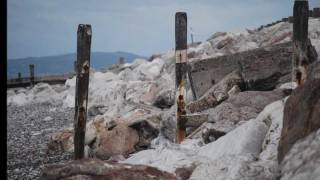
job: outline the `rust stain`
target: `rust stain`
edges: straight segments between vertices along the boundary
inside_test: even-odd
[[[182,80],[178,87],[178,91],[177,106],[177,132],[176,136],[177,140],[177,143],[180,143],[185,139],[186,135],[186,128],[185,126],[186,122],[186,118],[181,117],[181,115],[186,115],[186,111],[185,106],[186,106],[185,97],[185,82]]]

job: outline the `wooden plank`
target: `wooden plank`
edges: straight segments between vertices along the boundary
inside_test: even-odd
[[[77,38],[77,68],[75,101],[75,107],[74,136],[74,159],[80,159],[84,157],[84,150],[85,132],[86,126],[87,110],[88,96],[89,76],[90,64],[91,38],[92,34],[91,25],[83,24],[78,25]]]
[[[176,101],[177,105],[176,118],[177,125],[176,136],[176,141],[177,143],[181,143],[186,136],[185,118],[181,117],[181,115],[186,115],[186,111],[185,107],[186,103],[186,90],[185,86],[187,78],[186,77],[188,68],[187,65],[187,14],[184,12],[177,12],[175,16],[175,51],[176,65],[175,69],[176,75]]]

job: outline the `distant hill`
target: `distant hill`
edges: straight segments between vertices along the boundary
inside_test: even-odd
[[[29,76],[29,64],[35,64],[35,76],[44,75],[60,74],[64,73],[73,72],[74,70],[74,62],[76,59],[76,53],[66,54],[53,56],[33,57],[24,58],[16,59],[8,59],[7,64],[7,77],[8,79],[17,77],[20,71],[23,77]],[[114,64],[118,63],[120,57],[124,58],[126,63],[131,62],[137,58],[146,58],[132,53],[124,52],[91,52],[91,67],[97,70],[108,67]]]

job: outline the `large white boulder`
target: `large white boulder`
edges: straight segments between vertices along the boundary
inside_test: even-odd
[[[224,156],[229,155],[249,154],[258,155],[261,151],[261,146],[268,129],[268,126],[263,122],[259,121],[255,119],[252,119],[247,122],[241,125],[224,136],[220,137],[218,140],[208,144],[200,148],[198,155],[207,157],[213,160],[217,159]]]

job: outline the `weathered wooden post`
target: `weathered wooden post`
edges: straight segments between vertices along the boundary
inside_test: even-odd
[[[118,64],[120,64],[120,65],[125,63],[125,61],[123,57],[120,57],[119,60]]]
[[[176,141],[177,143],[181,143],[186,136],[186,129],[185,125],[186,121],[186,118],[182,117],[182,115],[186,115],[186,111],[185,107],[186,103],[186,87],[185,89],[186,81],[186,77],[188,68],[187,63],[187,14],[184,12],[177,12],[175,15],[175,53],[176,65],[175,69],[176,73],[176,102],[177,106],[176,117],[177,124],[176,135]]]
[[[308,20],[309,12],[308,1],[306,0],[295,0],[294,4],[293,15],[293,72],[292,70],[293,78],[293,82],[295,82],[299,85],[303,84],[306,78],[306,70],[308,63],[307,51],[308,29]]]
[[[29,66],[30,72],[30,85],[33,86],[34,86],[34,64],[30,64]]]
[[[84,157],[84,147],[86,124],[87,112],[88,94],[89,78],[90,60],[91,42],[91,38],[92,34],[91,25],[83,24],[79,24],[77,34],[77,57],[76,80],[75,103],[74,134],[74,159],[80,159]]]
[[[21,82],[22,81],[21,77],[22,79],[21,74],[21,72],[19,72],[18,75],[18,82]]]

